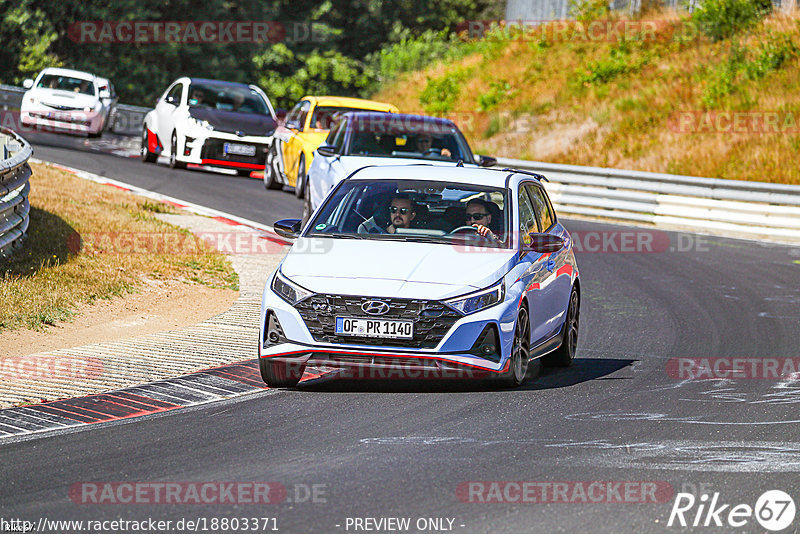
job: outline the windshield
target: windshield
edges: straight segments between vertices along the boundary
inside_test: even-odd
[[[466,242],[478,246],[509,248],[509,214],[506,189],[476,185],[436,181],[412,180],[350,180],[342,183],[326,201],[308,226],[305,236],[383,240],[418,241],[448,244]],[[478,232],[478,224],[491,230],[489,237],[481,237]]]
[[[259,93],[249,87],[224,84],[202,83],[192,83],[189,88],[189,108],[201,108],[264,115],[270,115],[267,105]]]
[[[329,130],[333,125],[342,113],[358,111],[369,111],[358,108],[334,106],[317,106],[314,110],[310,124],[310,128],[323,129]]]
[[[95,95],[95,87],[93,82],[88,80],[68,76],[52,74],[46,74],[42,76],[37,85],[38,88],[46,88],[64,91],[91,95]]]
[[[448,161],[459,161],[472,162],[472,156],[467,144],[460,132],[452,123],[427,121],[400,115],[388,113],[384,115],[378,114],[371,114],[365,118],[357,117],[352,120],[352,135],[345,155],[353,155],[377,157],[408,158],[421,158]]]

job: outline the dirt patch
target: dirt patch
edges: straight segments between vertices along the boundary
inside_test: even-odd
[[[0,357],[21,356],[46,351],[74,347],[92,343],[111,341],[194,325],[229,309],[238,296],[238,292],[227,289],[217,289],[197,284],[188,284],[177,281],[161,281],[147,280],[139,292],[108,300],[99,300],[92,304],[85,304],[79,307],[75,321],[60,323],[43,331],[17,330],[3,332],[3,342],[0,346]]]

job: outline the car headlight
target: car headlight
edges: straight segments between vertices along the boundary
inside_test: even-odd
[[[504,282],[501,278],[499,282],[488,288],[453,299],[444,301],[444,303],[465,315],[471,314],[495,305],[502,301],[504,297]]]
[[[214,128],[208,120],[202,120],[202,121],[195,118],[191,118],[190,120],[193,121],[194,125],[207,130],[212,131],[214,130]]]
[[[285,301],[292,305],[313,295],[313,292],[305,289],[291,281],[278,271],[275,276],[272,283],[272,290]]]

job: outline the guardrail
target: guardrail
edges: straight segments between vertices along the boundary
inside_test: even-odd
[[[499,158],[498,165],[537,172],[545,175],[549,181],[545,186],[557,210],[562,214],[605,218],[616,221],[645,223],[741,237],[796,242],[800,241],[800,186],[722,179],[704,178],[656,173],[555,164],[522,160]]]
[[[10,130],[0,127],[0,143],[2,147],[0,151],[0,205],[0,257],[6,257],[22,246],[28,228],[30,207],[28,198],[30,190],[29,179],[31,175],[31,169],[27,161],[32,155],[32,148],[22,137]]]

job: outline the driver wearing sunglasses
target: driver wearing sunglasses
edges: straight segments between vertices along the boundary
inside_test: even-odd
[[[416,215],[416,208],[413,202],[408,195],[402,194],[397,194],[392,200],[389,210],[389,214],[391,223],[386,230],[389,233],[395,233],[397,228],[409,228]]]
[[[493,218],[488,207],[489,202],[481,199],[472,199],[467,203],[466,210],[466,225],[475,227],[479,235],[486,237],[494,241],[501,241],[500,237],[491,231],[489,227]]]

